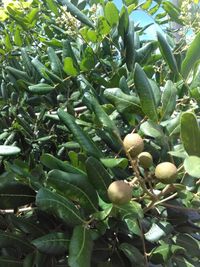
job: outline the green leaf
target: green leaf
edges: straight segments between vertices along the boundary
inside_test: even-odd
[[[192,258],[195,257],[199,258],[200,257],[199,253],[200,249],[200,242],[194,238],[190,235],[188,234],[184,234],[184,233],[182,234],[177,234],[179,235],[175,237],[175,240],[176,244],[182,247],[187,251],[187,255],[189,254]]]
[[[176,98],[177,90],[172,81],[168,80],[165,85],[163,94],[162,95],[162,120],[168,119],[174,111],[176,106]]]
[[[129,219],[142,219],[143,217],[143,211],[140,204],[134,201],[131,201],[130,203],[118,206],[116,206],[122,220]]]
[[[59,11],[57,6],[54,0],[45,0],[45,2],[46,2],[49,9],[57,16],[59,15]]]
[[[118,29],[119,34],[122,38],[124,41],[124,36],[127,32],[129,23],[129,16],[128,11],[126,6],[123,6],[121,10],[120,15]]]
[[[10,257],[1,256],[0,259],[0,265],[4,267],[24,267],[23,263],[24,262],[18,259],[15,259],[9,256]]]
[[[94,52],[92,48],[90,47],[86,47],[86,48],[83,53],[81,58],[80,67],[81,70],[86,71],[93,70],[95,67],[95,57],[96,57]]]
[[[200,45],[200,33],[198,33],[195,37],[195,38],[192,42],[187,50],[186,56],[183,62],[182,61],[181,70],[181,74],[186,80],[190,72],[194,66],[198,59],[199,61],[200,57],[200,53],[199,49]]]
[[[8,156],[15,155],[21,152],[21,149],[19,147],[15,146],[4,145],[0,145],[0,156]]]
[[[140,249],[138,249],[132,245],[128,243],[121,243],[119,247],[119,249],[123,251],[123,252],[127,257],[130,261],[132,265],[133,264],[138,267],[145,267],[145,264],[144,257],[139,250]]]
[[[97,27],[96,31],[98,34],[98,40],[99,42],[103,40],[104,37],[110,33],[111,28],[104,17],[103,16],[99,16],[98,19],[97,23]]]
[[[141,66],[141,64],[145,64],[151,56],[153,52],[157,47],[157,42],[153,41],[151,42],[146,44],[140,48],[136,51],[136,60]]]
[[[55,87],[45,83],[38,83],[40,84],[31,85],[33,86],[28,86],[29,91],[35,94],[47,94],[53,91],[54,89],[55,91]]]
[[[182,114],[181,119],[181,139],[184,147],[188,155],[200,156],[200,131],[197,120],[196,115],[191,112],[186,112]]]
[[[80,212],[72,202],[68,200],[64,197],[56,193],[44,188],[41,188],[38,192],[36,198],[36,204],[40,210],[42,210],[55,216],[59,218],[65,222],[67,224],[72,226],[84,223],[84,221]]]
[[[150,136],[157,139],[162,139],[164,135],[164,134],[161,127],[157,124],[149,120],[143,123],[142,124],[140,128],[140,129],[146,136]]]
[[[40,75],[45,79],[50,82],[61,83],[64,81],[58,76],[51,71],[47,69],[45,65],[43,65],[37,58],[33,58],[35,59],[31,59],[33,60],[31,61],[34,66]]]
[[[172,228],[172,227],[169,223],[160,221],[162,222],[153,223],[150,229],[144,235],[146,240],[152,242],[156,242],[158,241],[165,236],[166,236],[171,232]]]
[[[64,60],[64,65],[63,69],[66,74],[73,76],[77,76],[78,72],[76,68],[74,67],[73,60],[71,57],[66,57]]]
[[[69,264],[70,267],[82,267],[82,266],[86,267],[90,267],[91,265],[91,257],[93,245],[93,242],[91,237],[90,230],[85,227],[80,225],[75,227],[70,241],[69,250],[69,256],[68,260]]]
[[[94,112],[97,118],[102,124],[105,128],[109,129],[118,136],[119,133],[118,129],[115,124],[110,118],[98,102],[94,96],[87,92],[84,95],[83,101],[85,101],[86,105]]]
[[[42,253],[53,255],[58,255],[62,254],[68,250],[69,244],[69,237],[65,234],[61,232],[53,232],[33,240],[32,241],[31,243]]]
[[[119,12],[114,3],[110,2],[107,2],[106,6],[105,7],[105,17],[108,22],[110,25],[112,27],[118,24],[119,18]]]
[[[180,253],[184,253],[185,251],[185,249],[181,247],[176,245],[164,244],[163,244],[152,250],[150,260],[154,263],[162,264],[160,263],[167,263],[167,262],[172,256],[178,252]]]
[[[34,250],[34,246],[30,244],[30,243],[19,236],[19,235],[3,231],[0,230],[0,247],[3,248],[9,248],[13,247],[16,248],[21,249],[22,252],[30,252]]]
[[[62,171],[76,174],[80,174],[84,175],[85,173],[81,170],[77,168],[66,162],[60,160],[52,155],[46,153],[41,156],[40,160],[43,165],[50,169],[57,169]]]
[[[32,8],[31,10],[25,17],[29,23],[28,27],[31,28],[36,24],[32,23],[37,20],[35,19],[38,19],[38,14],[40,10],[38,9],[40,8]]]
[[[123,93],[121,89],[119,88],[107,88],[109,89],[105,89],[104,94],[105,97],[115,106],[119,113],[124,114],[128,113],[132,114],[137,113],[141,114],[142,113],[140,105],[140,101],[137,97]]]
[[[134,78],[135,84],[136,89],[139,96],[142,109],[145,114],[153,121],[158,121],[158,117],[157,113],[155,100],[151,85],[145,73],[138,63],[136,63],[135,66]]]
[[[157,36],[159,45],[160,51],[164,59],[173,73],[176,74],[180,73],[178,71],[177,63],[175,58],[167,41],[164,37],[160,32],[157,32]]]
[[[58,115],[60,119],[64,124],[64,125],[68,127],[74,136],[77,141],[86,152],[89,155],[91,155],[98,158],[102,156],[102,152],[97,148],[95,144],[87,134],[82,130],[80,126],[76,124],[74,117],[73,117],[69,114],[61,109],[58,110]]]
[[[20,27],[16,27],[14,34],[14,41],[17,46],[21,47],[23,44],[23,40],[22,40],[20,32],[21,32],[21,28]]]
[[[129,219],[125,219],[126,224],[129,230],[132,234],[137,235],[141,237],[142,233],[141,234],[141,230],[138,223],[138,221],[136,218],[135,220],[131,219],[127,218]]]
[[[90,182],[98,192],[98,193],[103,200],[107,202],[109,202],[107,194],[107,189],[109,186],[111,182],[111,179],[109,174],[100,162],[96,159],[92,157],[89,157],[86,162],[86,168],[88,176],[88,178]]]
[[[36,72],[33,65],[32,66],[31,60],[27,52],[26,48],[22,47],[21,50],[21,55],[22,59],[23,63],[22,61],[25,71],[26,69],[27,74],[31,76]]]
[[[126,158],[102,158],[100,159],[102,163],[103,163],[105,167],[110,168],[118,167],[119,168],[125,169],[127,167],[128,163],[128,159]]]
[[[94,25],[92,21],[82,12],[74,5],[70,2],[66,0],[58,0],[58,2],[65,6],[67,6],[67,10],[77,19],[86,25],[90,27],[94,28]]]
[[[35,201],[35,191],[33,190],[28,186],[27,185],[15,182],[7,182],[5,183],[1,183],[0,186],[0,209],[14,209],[21,206],[32,203]]]
[[[199,178],[200,176],[200,157],[194,156],[191,156],[187,157],[184,161],[184,167],[186,172],[190,175],[196,178]]]
[[[61,78],[62,78],[62,65],[60,60],[55,51],[52,47],[48,47],[47,50],[48,55],[50,62],[52,71]]]
[[[42,228],[40,223],[38,223],[36,224],[34,219],[32,218],[35,216],[27,218],[24,215],[24,217],[13,214],[10,214],[9,219],[13,226],[20,230],[22,232],[26,234],[32,234],[30,235],[34,238],[36,238],[40,236],[45,234],[45,232],[43,228]]]
[[[134,23],[133,21],[129,21],[128,31],[127,32],[124,37],[124,42],[126,51],[126,55],[125,58],[127,67],[129,71],[133,71],[135,60],[136,53],[135,49],[134,40],[134,31],[135,33],[134,27]]]
[[[180,14],[181,12],[179,8],[172,3],[168,1],[163,1],[162,5],[164,10],[165,10],[170,17],[171,19],[172,20],[180,24],[182,24],[180,18],[179,20]]]
[[[73,201],[78,202],[82,208],[84,208],[87,213],[91,213],[97,211],[98,205],[98,199],[96,191],[94,189],[88,181],[85,175],[75,174],[65,172],[58,170],[54,170],[49,172],[48,177],[47,184],[54,188],[59,193],[67,197]]]

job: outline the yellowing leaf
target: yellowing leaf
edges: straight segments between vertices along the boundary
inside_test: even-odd
[[[5,10],[4,9],[0,9],[0,21],[2,21],[2,22],[6,20],[8,17],[8,16]]]
[[[63,69],[68,75],[75,76],[78,74],[77,69],[74,67],[72,58],[70,57],[66,57],[64,60],[64,65]]]

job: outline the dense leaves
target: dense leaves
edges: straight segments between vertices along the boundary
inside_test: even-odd
[[[200,231],[199,188],[200,169],[199,106],[200,100],[199,57],[199,32],[190,42],[191,35],[181,35],[180,27],[185,28],[181,8],[168,1],[146,1],[124,0],[121,7],[114,1],[90,0],[44,0],[21,1],[4,1],[0,10],[0,69],[0,255],[0,266],[41,267],[48,266],[52,267],[65,266],[77,267],[102,266],[124,267],[129,266],[199,266]],[[131,143],[130,150],[126,150],[123,143],[125,136],[134,132],[141,136],[144,143],[144,151],[150,153],[153,159],[152,165],[146,168],[137,157],[131,158],[131,151],[139,144]],[[112,203],[107,191],[113,181],[124,180],[132,200],[120,206],[117,202]],[[176,181],[171,184],[162,184],[155,176],[155,168],[161,162],[172,162],[176,171]],[[142,10],[152,18],[158,30],[155,39],[149,31],[154,25],[137,22],[135,13]],[[128,192],[122,192],[118,189],[121,198]],[[164,173],[171,173],[168,168]]]

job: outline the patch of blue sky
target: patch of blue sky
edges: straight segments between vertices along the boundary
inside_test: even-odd
[[[140,26],[143,27],[149,24],[153,24],[147,28],[144,33],[146,34],[141,36],[143,40],[150,39],[156,39],[156,31],[161,31],[161,30],[160,26],[156,23],[152,16],[151,16],[146,12],[142,10],[136,10],[131,13],[131,17],[134,21],[136,25],[137,24],[139,23]],[[122,5],[123,5],[122,0],[114,0],[114,2],[119,10],[121,9]],[[155,13],[157,14],[164,11],[161,9],[160,9]]]

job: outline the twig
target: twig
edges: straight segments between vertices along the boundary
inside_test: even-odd
[[[138,222],[141,232],[141,237],[142,243],[144,254],[145,263],[146,267],[148,267],[149,266],[148,261],[147,255],[145,242],[144,237],[144,233],[142,227],[142,225],[139,219],[138,218]]]

